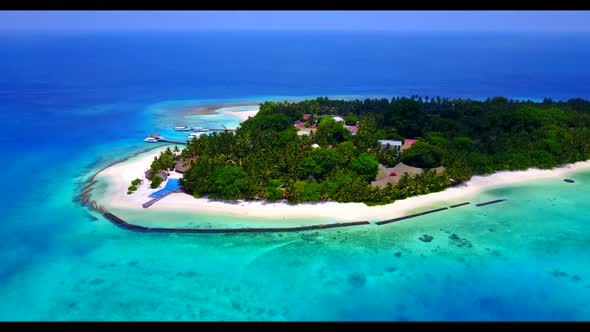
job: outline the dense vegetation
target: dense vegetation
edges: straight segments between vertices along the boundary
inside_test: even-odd
[[[131,182],[131,186],[128,187],[128,191],[127,194],[131,194],[136,191],[137,191],[138,187],[141,183],[141,180],[137,178]]]
[[[182,152],[184,159],[196,157],[181,181],[182,186],[197,197],[205,195],[228,200],[242,199],[258,199],[275,200],[284,198],[291,202],[329,200],[342,202],[363,201],[369,204],[381,204],[414,195],[439,191],[451,185],[452,179],[457,183],[468,180],[473,174],[487,174],[502,170],[519,170],[531,167],[550,168],[563,164],[590,159],[590,102],[580,99],[558,102],[547,99],[542,102],[516,101],[499,97],[482,101],[458,99],[424,98],[374,99],[346,101],[321,98],[295,103],[264,103],[256,116],[245,121],[235,133],[218,133],[202,136],[190,142]],[[397,185],[380,190],[371,186],[370,182],[377,173],[379,163],[392,167],[401,161],[412,166],[429,169],[444,165],[445,171],[439,174],[429,170],[415,177],[403,176]],[[381,149],[377,140],[414,138],[419,141],[400,155],[395,148]],[[299,136],[292,122],[303,119],[303,114],[311,114],[305,125],[318,124],[312,135]],[[354,136],[340,123],[325,115],[338,115],[344,117],[348,125],[358,122],[358,133]],[[157,160],[163,169],[172,164],[164,154]],[[313,143],[319,144],[320,148],[312,148]]]
[[[166,171],[174,169],[175,163],[179,158],[178,154],[179,150],[176,146],[174,151],[169,148],[161,152],[159,156],[154,157],[154,161],[152,163],[150,167],[151,171],[151,174],[156,174],[162,170]]]
[[[163,181],[163,178],[157,175],[155,176],[153,176],[151,181],[150,188],[154,189],[158,187]]]
[[[154,157],[154,161],[152,163],[150,167],[150,173],[149,180],[151,180],[150,187],[152,188],[156,188],[163,182],[163,178],[157,174],[162,171],[166,172],[174,169],[176,162],[180,157],[180,151],[176,145],[173,151],[168,147],[165,151],[161,152],[159,156]]]

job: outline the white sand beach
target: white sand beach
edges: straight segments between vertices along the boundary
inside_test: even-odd
[[[462,198],[491,188],[542,179],[564,179],[568,173],[590,169],[590,161],[584,161],[551,170],[530,169],[525,171],[505,171],[486,176],[475,176],[468,182],[441,192],[408,198],[388,205],[370,207],[362,203],[344,203],[330,202],[292,205],[285,202],[267,203],[260,201],[242,201],[237,204],[209,200],[205,198],[196,199],[188,194],[176,193],[170,195],[153,205],[148,209],[162,211],[220,213],[226,215],[244,216],[274,219],[293,218],[326,218],[332,221],[355,221],[364,220],[375,221],[404,216],[418,208],[431,206],[437,203],[446,204],[460,203]],[[164,183],[157,189],[151,189],[144,175],[155,155],[162,150],[155,150],[139,155],[123,163],[117,164],[98,174],[97,179],[107,180],[109,185],[104,198],[97,202],[108,210],[110,208],[142,210],[142,204],[150,200],[149,195],[163,187]],[[145,180],[135,193],[128,195],[127,188],[135,177]],[[169,178],[178,178],[182,175],[172,171]]]
[[[238,118],[241,120],[240,122],[247,120],[249,117],[253,117],[257,114],[259,110],[243,111],[232,111],[228,110],[226,111],[222,111],[223,114],[230,115]]]

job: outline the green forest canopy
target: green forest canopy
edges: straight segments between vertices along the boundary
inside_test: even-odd
[[[590,102],[580,99],[558,102],[546,99],[542,102],[518,101],[497,97],[481,101],[462,99],[403,97],[394,99],[336,100],[321,98],[293,103],[264,102],[257,115],[243,122],[235,133],[225,132],[202,136],[189,142],[181,154],[184,159],[194,159],[180,184],[197,198],[204,195],[227,200],[246,199],[263,199],[271,201],[284,198],[292,202],[327,200],[342,202],[364,202],[368,204],[385,204],[410,196],[443,190],[451,185],[451,179],[459,182],[466,181],[476,174],[487,174],[502,170],[520,170],[532,167],[549,168],[562,164],[590,159]],[[384,189],[373,188],[370,184],[377,174],[379,163],[391,167],[402,161],[409,165],[428,169],[442,166],[446,169],[440,174],[428,170],[412,178],[405,176],[394,186],[390,184]],[[415,138],[419,141],[399,155],[395,149],[380,149],[379,139]],[[319,119],[316,130],[310,135],[299,136],[292,122],[303,119],[303,114],[311,114],[311,119]],[[358,121],[358,134],[353,136],[342,124],[325,115],[338,115],[346,118],[348,124]],[[158,168],[166,168],[172,164],[167,155]],[[312,148],[313,143],[319,144],[320,148]]]

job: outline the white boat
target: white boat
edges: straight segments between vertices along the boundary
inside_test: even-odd
[[[191,129],[190,127],[182,126],[178,126],[173,128],[177,131],[190,131]]]
[[[151,137],[148,137],[144,139],[144,142],[154,143],[159,141],[155,138]]]
[[[187,136],[187,140],[191,140],[199,137],[203,135],[205,133],[201,132],[197,132],[199,133],[192,133]]]
[[[209,130],[208,128],[198,127],[193,127],[192,130],[194,131],[201,132],[205,132]]]

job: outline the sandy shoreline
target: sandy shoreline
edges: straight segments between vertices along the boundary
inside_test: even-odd
[[[156,211],[163,212],[187,213],[197,216],[201,214],[223,215],[262,218],[256,222],[267,222],[280,221],[284,219],[303,219],[310,218],[309,224],[316,223],[318,219],[328,219],[333,222],[344,221],[377,221],[404,216],[421,208],[426,209],[435,205],[442,207],[462,202],[467,197],[492,188],[544,179],[563,179],[568,173],[590,169],[590,160],[550,170],[530,169],[523,171],[504,171],[486,176],[475,176],[468,182],[441,192],[407,198],[387,205],[370,207],[362,203],[346,203],[328,202],[299,204],[295,205],[284,202],[240,201],[236,204],[219,201],[211,201],[205,198],[196,199],[188,194],[175,193],[158,202],[149,208],[149,213]],[[165,187],[165,182],[159,188],[151,189],[144,173],[149,167],[154,157],[167,148],[164,147],[138,155],[124,162],[112,166],[97,174],[97,178],[107,183],[107,188],[103,196],[97,199],[98,204],[104,206],[107,210],[112,209],[143,211],[142,204],[150,200],[149,195]],[[243,121],[256,114],[259,110],[235,111],[222,109],[221,113],[236,117]],[[141,178],[144,182],[135,193],[128,195],[127,189],[134,178]],[[182,174],[171,171],[169,178],[180,178]],[[256,106],[252,104],[243,104],[222,107],[249,106]]]
[[[247,120],[250,117],[254,117],[258,112],[258,110],[252,110],[250,111],[241,111],[237,112],[231,111],[223,111],[222,113],[224,114],[233,116],[238,118],[239,120],[240,118],[240,122]]]
[[[192,107],[188,107],[188,115],[203,115],[216,114],[219,109],[232,107],[249,106],[258,106],[259,104],[252,102],[248,103],[244,102],[238,102],[234,103],[230,103],[220,104],[208,106],[194,108]],[[230,114],[234,112],[228,111]],[[238,111],[234,113],[239,113]]]
[[[322,218],[338,221],[358,221],[362,220],[375,221],[404,216],[420,207],[427,207],[437,203],[452,204],[458,203],[463,198],[491,188],[543,179],[563,179],[567,173],[590,169],[590,161],[584,161],[551,170],[530,169],[525,171],[505,171],[486,176],[475,176],[465,184],[436,193],[408,198],[386,205],[369,207],[362,203],[344,203],[330,202],[292,205],[284,202],[268,203],[261,201],[241,201],[237,204],[209,200],[205,198],[196,199],[189,195],[181,193],[171,195],[153,205],[149,210],[217,214],[266,218],[273,220],[288,218]],[[111,167],[98,174],[98,177],[108,181],[108,189],[98,205],[104,205],[107,209],[144,210],[141,205],[151,199],[147,196],[161,188],[151,189],[147,180],[143,178],[144,171],[148,169],[153,157],[162,150],[158,150],[136,156],[126,162]],[[144,183],[133,195],[127,195],[127,188],[135,177],[144,179]],[[170,171],[170,178],[180,178],[181,174]]]

